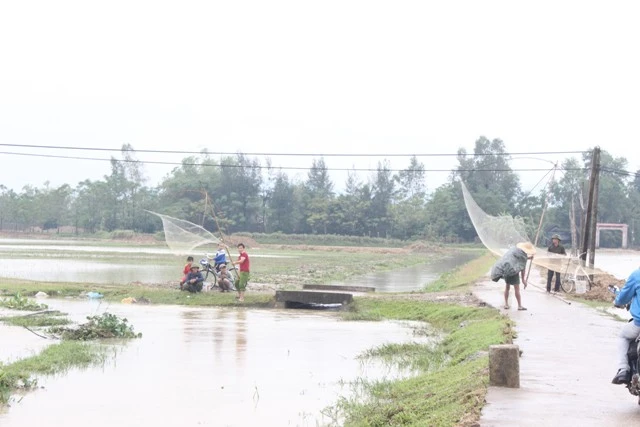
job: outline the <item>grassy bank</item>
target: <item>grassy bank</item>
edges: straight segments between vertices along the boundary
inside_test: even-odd
[[[393,366],[411,369],[414,375],[404,379],[374,382],[358,381],[355,396],[344,398],[324,412],[347,426],[390,426],[399,425],[434,426],[476,426],[484,400],[488,384],[488,361],[487,350],[490,345],[511,342],[514,336],[513,326],[510,320],[495,309],[474,305],[462,306],[408,298],[362,297],[356,299],[349,312],[343,314],[344,320],[408,320],[425,322],[438,332],[427,329],[426,334],[442,337],[427,343],[413,343],[391,344],[368,350],[362,358],[378,358]],[[484,254],[452,272],[444,274],[435,284],[433,291],[448,291],[457,292],[468,289],[475,280],[485,274],[495,259],[489,254]]]
[[[34,296],[39,290],[53,297],[78,297],[88,292],[98,292],[102,294],[105,300],[118,302],[127,297],[133,297],[141,301],[147,300],[154,304],[167,304],[193,306],[231,306],[238,305],[234,293],[206,292],[194,294],[179,291],[175,289],[135,285],[119,285],[49,282],[41,282],[19,281],[7,279],[0,279],[0,295],[13,295],[20,294],[26,296]],[[273,293],[254,293],[248,292],[242,305],[246,307],[265,308],[273,306]]]
[[[63,341],[63,342],[49,346],[39,354],[5,365],[0,364],[0,403],[6,403],[14,392],[21,389],[27,390],[37,385],[34,375],[49,375],[64,372],[74,367],[83,367],[102,362],[105,356],[105,347],[74,341]]]
[[[478,419],[488,384],[488,359],[486,351],[490,345],[512,342],[513,334],[511,322],[494,309],[482,307],[471,307],[406,300],[389,300],[369,298],[358,298],[355,303],[352,311],[344,314],[346,319],[390,319],[424,321],[446,334],[438,344],[394,344],[370,350],[365,357],[381,357],[388,363],[402,367],[410,366],[417,375],[405,379],[372,383],[361,381],[364,394],[351,399],[342,399],[332,410],[344,419],[345,425],[362,426],[414,425],[437,426],[471,425]]]
[[[464,291],[469,289],[478,278],[490,270],[491,266],[495,263],[496,257],[488,251],[484,251],[482,255],[475,259],[449,272],[442,274],[437,280],[425,287],[425,292],[456,291]]]

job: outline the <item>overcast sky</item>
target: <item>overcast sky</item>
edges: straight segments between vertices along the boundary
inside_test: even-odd
[[[582,150],[598,145],[615,155],[628,157],[630,170],[640,169],[639,147],[640,87],[640,2],[634,1],[353,1],[121,1],[1,1],[0,5],[0,143],[117,148],[128,142],[135,148],[195,151],[345,153],[451,153],[464,146],[470,151],[479,135],[503,139],[511,152]],[[84,179],[100,179],[111,170],[108,162],[49,159],[0,154],[1,184],[19,191],[24,185],[75,184]],[[98,157],[109,157],[108,153],[0,147],[0,151]],[[326,159],[328,167],[375,167],[379,158]],[[156,185],[173,167],[146,165],[148,184]],[[275,166],[309,166],[313,158],[271,158]],[[421,158],[427,168],[453,168],[455,158]],[[549,168],[551,163],[537,160],[514,160],[513,168]],[[427,184],[430,190],[443,183],[448,173],[427,173]],[[137,155],[142,160],[181,161],[182,155]],[[525,188],[537,183],[545,172],[521,173]],[[408,158],[393,159],[392,168],[404,168]]]

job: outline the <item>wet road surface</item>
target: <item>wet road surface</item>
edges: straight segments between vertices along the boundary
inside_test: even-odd
[[[624,386],[610,384],[616,371],[615,356],[615,340],[619,330],[624,323],[587,306],[574,302],[570,305],[546,293],[539,275],[532,270],[530,281],[531,285],[522,294],[522,303],[529,311],[518,311],[512,290],[509,310],[500,309],[516,322],[517,338],[514,342],[523,352],[520,362],[520,389],[490,387],[487,397],[487,404],[483,409],[480,426],[640,426],[640,407],[637,403],[637,398],[629,394]],[[486,280],[476,286],[474,293],[480,298],[495,307],[502,307],[504,284]]]

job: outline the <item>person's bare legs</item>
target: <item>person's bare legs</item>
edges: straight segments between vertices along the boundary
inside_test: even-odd
[[[505,284],[504,298],[505,302],[504,308],[507,309],[509,308],[508,300],[509,296],[509,289],[510,285],[509,284]]]
[[[523,308],[521,301],[521,298],[520,289],[519,285],[514,285],[514,291],[516,299],[518,304],[518,308],[521,309]]]

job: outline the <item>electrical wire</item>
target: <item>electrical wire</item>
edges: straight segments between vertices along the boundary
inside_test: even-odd
[[[204,154],[215,155],[235,155],[240,153],[235,152],[209,151],[201,151],[197,152],[178,150],[142,150],[131,149],[92,147],[54,146],[27,144],[18,144],[0,143],[0,146],[8,147],[31,148],[65,150],[120,152],[152,153],[171,154],[195,154],[200,155]],[[253,153],[241,153],[250,156],[288,156],[321,157],[410,157],[414,156],[419,157],[456,157],[460,155],[459,153],[287,153],[265,152],[255,152]],[[588,151],[543,151],[541,152],[522,152],[500,153],[464,153],[464,156],[478,157],[483,156],[541,155],[558,155],[583,154]]]
[[[8,152],[0,151],[0,154],[33,157],[64,159],[79,160],[100,161],[148,164],[183,166],[218,167],[223,168],[232,168],[265,169],[269,170],[273,169],[282,170],[309,170],[313,167],[277,166],[245,165],[233,164],[207,163],[174,162],[128,159],[102,158],[43,154]],[[536,172],[547,171],[547,168],[518,168],[514,169],[510,168],[480,169],[463,169],[451,168],[449,169],[417,169],[416,172]],[[330,168],[328,167],[324,170],[331,171],[349,171],[372,172],[378,171],[378,168]],[[384,169],[391,172],[398,172],[405,171],[408,169]],[[585,170],[585,168],[576,168],[574,169],[564,169],[567,170]]]

